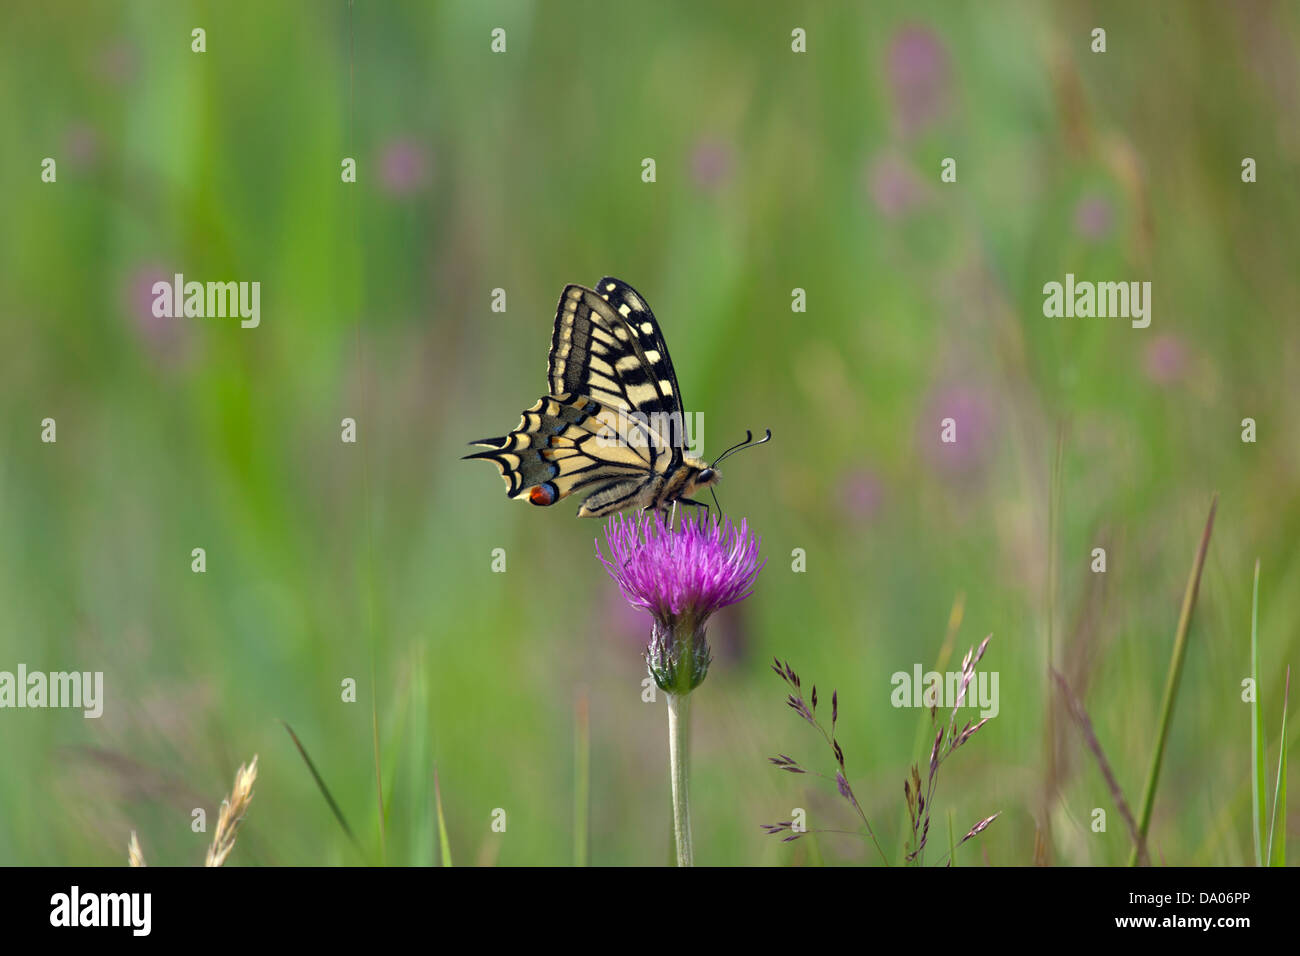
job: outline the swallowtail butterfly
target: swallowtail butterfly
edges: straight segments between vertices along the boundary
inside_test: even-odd
[[[733,451],[769,440],[772,433],[754,443],[751,434],[710,463],[683,453],[685,432],[681,391],[659,326],[645,299],[623,281],[607,276],[593,290],[573,283],[565,287],[558,303],[549,359],[548,394],[523,413],[519,423],[509,435],[469,443],[489,449],[464,457],[487,460],[499,467],[509,497],[547,507],[576,492],[586,495],[578,516],[601,516],[628,508],[654,509],[664,514],[672,504],[703,505],[690,497],[720,481],[716,464]]]

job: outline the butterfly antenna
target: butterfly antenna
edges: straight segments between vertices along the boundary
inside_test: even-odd
[[[752,432],[747,430],[745,440],[732,446],[724,451],[713,463],[712,467],[716,467],[722,460],[734,453],[747,448],[763,444],[771,440],[772,434],[770,429],[766,429],[765,437],[754,442],[752,438]]]

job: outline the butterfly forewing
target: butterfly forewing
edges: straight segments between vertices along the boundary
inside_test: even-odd
[[[656,319],[643,298],[625,282],[606,276],[593,290],[577,285],[566,286],[558,306],[550,356],[549,383],[553,393],[574,392],[587,395],[611,407],[655,418],[675,413],[680,419],[682,404],[675,372]]]
[[[500,468],[509,496],[546,506],[579,490],[588,494],[579,515],[600,515],[628,507],[661,507],[682,478],[682,405],[675,372],[656,319],[644,299],[625,282],[606,276],[593,289],[571,284],[564,289],[557,308],[548,368],[549,394],[523,413],[519,425],[507,436],[472,443],[490,449],[467,457],[490,460]]]

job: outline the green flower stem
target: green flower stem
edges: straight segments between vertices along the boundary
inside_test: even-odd
[[[669,693],[667,702],[669,723],[669,740],[674,829],[677,866],[693,866],[693,843],[690,818],[688,786],[688,739],[689,695]]]

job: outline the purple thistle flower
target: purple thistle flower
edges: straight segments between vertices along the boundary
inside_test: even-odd
[[[899,157],[890,153],[882,153],[872,160],[866,172],[868,193],[878,211],[887,219],[896,221],[905,219],[926,202],[930,195],[924,184],[908,165]]]
[[[424,187],[429,177],[430,159],[426,151],[418,142],[408,139],[399,139],[386,144],[380,156],[380,183],[385,191],[395,197],[404,197],[414,194]]]
[[[926,25],[912,24],[897,31],[891,41],[888,53],[889,80],[892,87],[897,117],[904,133],[909,136],[921,131],[947,112],[951,82],[951,68],[947,49],[938,35]]]
[[[706,191],[714,191],[729,179],[732,165],[732,153],[726,144],[718,140],[706,139],[698,143],[691,156],[691,166],[692,176],[697,186]]]
[[[760,538],[751,534],[744,519],[738,527],[727,520],[686,518],[675,531],[659,515],[642,512],[630,519],[618,514],[611,516],[604,530],[607,558],[596,541],[597,556],[632,606],[648,611],[653,619],[652,636],[646,651],[647,665],[658,686],[669,693],[686,694],[703,681],[711,658],[705,635],[706,621],[715,611],[748,598],[764,562],[758,560]]]
[[[1171,334],[1165,334],[1157,337],[1148,343],[1144,351],[1143,366],[1147,378],[1158,385],[1170,385],[1176,383],[1186,373],[1189,362],[1189,354],[1181,339]]]
[[[1092,195],[1080,200],[1074,210],[1074,228],[1077,233],[1088,240],[1099,241],[1109,234],[1113,226],[1114,216],[1111,204],[1102,196]]]

